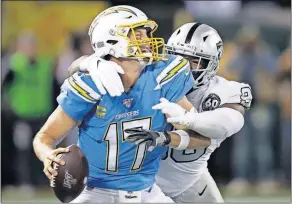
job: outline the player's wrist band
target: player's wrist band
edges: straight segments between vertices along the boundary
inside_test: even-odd
[[[186,131],[182,130],[174,130],[176,131],[172,131],[174,132],[180,136],[180,143],[178,147],[174,148],[175,149],[179,150],[183,150],[187,149],[188,146],[190,141],[190,137],[188,133]]]

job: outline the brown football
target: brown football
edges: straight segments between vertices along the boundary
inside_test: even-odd
[[[53,163],[53,167],[57,170],[58,175],[50,182],[56,196],[61,202],[66,203],[70,202],[76,198],[82,192],[86,185],[89,172],[88,162],[84,154],[77,145],[72,145],[68,148],[71,150],[67,153],[63,153],[58,156],[66,162],[64,166]]]

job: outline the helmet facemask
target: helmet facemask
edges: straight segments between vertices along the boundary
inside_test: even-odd
[[[175,48],[170,46],[166,46],[166,52],[169,54],[179,55],[187,59],[190,63],[192,74],[197,88],[208,84],[210,81],[216,74],[219,67],[219,62],[216,58],[209,55],[197,53],[194,52],[184,48],[178,49]]]
[[[190,62],[192,69],[193,76],[195,80],[195,84],[193,88],[209,84],[210,80],[215,76],[217,72],[219,67],[219,63],[223,53],[223,43],[221,38],[215,29],[205,24],[195,22],[193,23],[187,23],[178,28],[171,36],[168,40],[166,47],[166,51],[171,54],[180,55],[188,59]]]
[[[218,67],[218,63],[217,63],[209,58],[210,57],[206,57],[200,56],[199,54],[197,55],[186,57],[189,61],[190,63],[193,76],[196,83],[195,83],[197,87],[208,84],[211,78],[214,77],[217,71]]]
[[[154,21],[148,20],[147,21],[143,21],[138,23],[132,24],[119,25],[117,29],[117,33],[115,33],[127,39],[128,45],[127,54],[129,58],[142,60],[146,58],[150,61],[154,60],[159,61],[164,59],[164,54],[165,56],[164,49],[164,39],[162,38],[155,38],[154,39],[153,34],[157,29],[157,25]],[[136,34],[136,29],[146,29],[148,38],[146,39],[137,39]],[[130,38],[131,34],[133,36],[131,40]]]

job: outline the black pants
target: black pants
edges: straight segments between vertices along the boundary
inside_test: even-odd
[[[14,146],[12,133],[13,129],[13,125],[14,121],[10,114],[6,113],[8,112],[1,111],[1,163],[2,161],[1,182],[2,186],[9,185],[14,185],[15,183],[15,172],[13,164],[14,164],[15,154],[15,146]]]

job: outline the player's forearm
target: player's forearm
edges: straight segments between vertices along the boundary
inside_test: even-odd
[[[36,156],[42,161],[44,161],[46,157],[54,148],[55,139],[49,135],[45,133],[41,132],[38,132],[33,141],[33,146]]]
[[[45,159],[47,154],[54,149],[55,145],[65,137],[72,128],[78,124],[78,122],[69,117],[63,110],[59,105],[56,109],[50,116],[39,132],[37,134],[33,142],[33,146],[36,154],[38,158],[42,161]]]
[[[210,146],[211,142],[211,139],[203,136],[200,134],[192,130],[184,130],[189,134],[190,138],[190,141],[187,149],[204,148]]]
[[[193,113],[192,115],[187,116],[189,117],[193,117],[192,122],[189,123],[188,128],[191,129],[204,136],[213,139],[222,139],[230,136],[238,132],[243,127],[244,123],[244,118],[242,114],[238,111],[230,108],[227,108],[223,107],[225,108],[220,108],[210,111],[203,112],[199,113]]]
[[[186,149],[190,149],[203,148],[208,147],[211,143],[211,139],[203,136],[196,132],[192,130],[184,130],[189,136],[189,142]],[[176,148],[180,145],[181,141],[181,136],[177,133],[173,131],[172,132],[168,132],[171,138],[170,141],[169,146]]]

